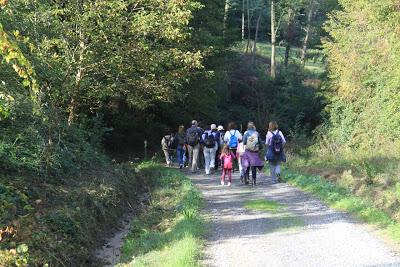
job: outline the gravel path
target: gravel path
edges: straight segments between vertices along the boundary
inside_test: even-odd
[[[192,180],[202,192],[207,204],[204,211],[211,219],[211,228],[207,238],[207,244],[203,262],[203,266],[249,266],[253,267],[260,266],[278,266],[325,267],[338,266],[377,267],[400,266],[400,256],[375,236],[370,228],[364,226],[346,214],[328,208],[324,203],[305,193],[287,184],[271,184],[266,176],[258,178],[259,182],[256,187],[241,185],[236,173],[232,187],[221,186],[217,175],[210,176],[198,175],[191,175]],[[250,210],[243,208],[245,200],[263,199],[276,201],[284,205],[283,209],[276,213]]]

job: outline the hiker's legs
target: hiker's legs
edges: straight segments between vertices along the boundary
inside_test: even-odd
[[[193,162],[193,153],[194,155],[193,150],[194,150],[192,146],[188,146],[188,150],[189,162],[188,166],[192,168]]]
[[[220,148],[217,144],[217,147],[215,155],[215,159],[214,166],[215,170],[217,170],[219,165],[219,160]]]
[[[253,182],[255,185],[256,181],[257,170],[256,166],[252,166],[251,169]]]
[[[183,161],[184,151],[183,146],[180,146],[180,144],[177,148],[177,155],[179,166],[183,166],[184,162]]]
[[[238,159],[239,172],[242,177],[243,174],[243,169],[240,157]]]
[[[223,170],[221,178],[221,183],[222,185],[225,181],[225,176],[227,171],[224,167]]]
[[[238,166],[238,159],[234,158],[236,159],[233,159],[233,164],[232,169],[233,173],[236,169],[237,171],[239,167]],[[237,149],[231,149],[232,153],[236,156]]]
[[[247,168],[245,172],[244,179],[245,177],[245,183],[248,184],[250,175],[250,166],[248,167]]]
[[[211,148],[210,151],[210,163],[209,167],[213,169],[215,169],[216,168],[215,161],[217,151],[217,147],[213,147],[215,148]]]
[[[205,167],[205,172],[207,175],[210,174],[210,168],[211,160],[213,159],[212,156],[211,150],[213,149],[210,148],[206,148],[205,146],[204,151]]]
[[[170,163],[170,156],[168,150],[163,150],[165,156],[166,164],[169,165]]]
[[[196,146],[192,147],[192,172],[195,172],[197,169],[199,156],[200,146],[198,143]]]
[[[281,171],[280,162],[277,162],[275,170],[276,175],[280,175]]]
[[[232,170],[228,170],[228,177],[230,184],[232,181]]]
[[[204,168],[205,162],[204,155],[203,150],[204,152],[205,146],[204,148],[200,146],[200,145],[196,145],[196,147],[198,146],[199,152],[198,151],[197,164],[197,168]]]
[[[270,175],[273,182],[276,182],[277,177],[276,176],[276,166],[275,162],[270,161],[269,163],[270,171]]]

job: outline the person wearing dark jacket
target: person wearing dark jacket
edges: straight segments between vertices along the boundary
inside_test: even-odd
[[[175,135],[174,142],[176,142],[176,149],[178,161],[180,169],[182,169],[185,163],[184,161],[185,147],[186,136],[185,132],[185,128],[182,124],[180,127],[179,125],[178,133]]]
[[[188,145],[189,159],[189,166],[191,166],[191,170],[193,173],[196,172],[198,166],[198,162],[200,149],[200,143],[203,132],[198,126],[197,120],[193,120],[190,128],[187,130],[186,135],[186,144]]]

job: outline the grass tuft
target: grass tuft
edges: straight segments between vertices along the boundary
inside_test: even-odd
[[[266,200],[262,199],[257,199],[259,200],[251,200],[245,201],[244,205],[243,206],[248,209],[255,210],[266,211],[274,213],[278,212],[280,209],[284,207],[284,206],[279,203],[275,201]]]

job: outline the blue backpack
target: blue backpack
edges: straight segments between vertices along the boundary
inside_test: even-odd
[[[231,132],[229,132],[231,136],[230,137],[228,145],[230,149],[236,149],[238,146],[238,138],[236,136],[236,129],[234,133],[233,136]]]

